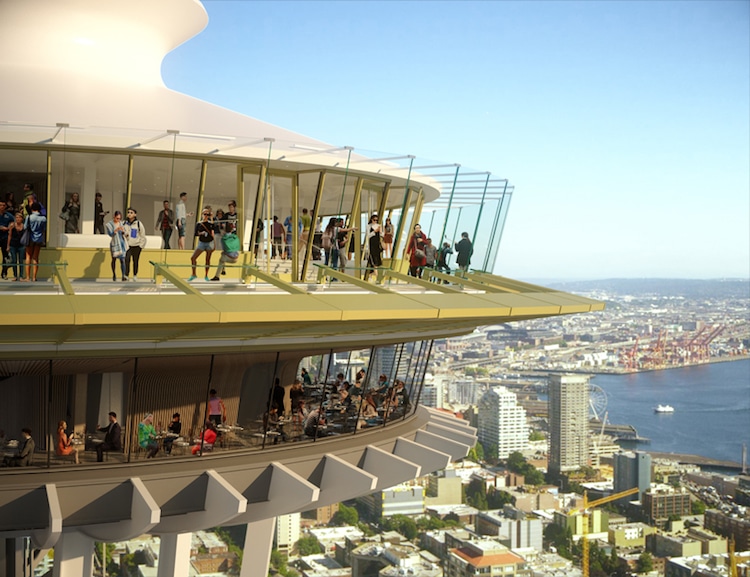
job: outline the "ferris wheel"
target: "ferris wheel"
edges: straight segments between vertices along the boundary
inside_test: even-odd
[[[588,384],[589,406],[589,417],[602,421],[607,405],[607,396],[604,390],[594,384],[590,383]]]

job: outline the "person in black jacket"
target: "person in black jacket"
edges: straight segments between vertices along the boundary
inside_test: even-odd
[[[280,385],[280,379],[276,378],[273,390],[272,397],[272,406],[274,405],[278,408],[278,413],[280,416],[284,414],[285,410],[285,406],[284,401],[286,392],[284,388]]]
[[[175,219],[173,210],[169,208],[169,200],[163,200],[163,209],[158,214],[155,226],[156,230],[160,232],[162,236],[165,250],[170,248],[170,240],[174,225]]]
[[[460,270],[467,271],[470,263],[470,258],[473,253],[473,247],[472,243],[469,239],[469,235],[465,232],[461,233],[461,240],[454,245],[457,253],[456,262]]]
[[[32,463],[35,450],[35,443],[31,435],[32,434],[31,430],[23,427],[22,432],[23,441],[19,445],[18,450],[18,454],[11,457],[6,457],[3,463],[3,466],[19,467],[26,466],[30,466]]]
[[[103,462],[103,452],[105,451],[122,452],[122,432],[120,424],[117,421],[117,416],[115,412],[108,412],[109,424],[105,427],[97,427],[98,432],[106,432],[104,441],[96,446],[97,462]]]
[[[215,233],[218,232],[218,226],[213,218],[212,211],[210,206],[206,206],[202,212],[202,220],[196,224],[195,235],[199,240],[196,248],[191,257],[192,273],[187,281],[192,281],[196,279],[196,273],[197,259],[200,254],[206,252],[205,263],[205,281],[209,281],[209,273],[211,256],[215,248]]]
[[[181,428],[180,413],[173,413],[172,422],[168,426],[168,433],[163,442],[164,453],[171,454],[173,443],[181,435]]]

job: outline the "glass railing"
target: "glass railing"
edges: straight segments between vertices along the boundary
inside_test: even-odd
[[[373,214],[379,214],[383,238],[388,225],[388,240],[383,239],[383,255],[389,267],[401,269],[414,226],[419,223],[436,248],[452,248],[465,231],[474,244],[473,268],[492,271],[513,189],[506,180],[464,166],[408,155],[325,145],[315,141],[290,142],[255,136],[181,133],[178,129],[161,131],[99,127],[74,127],[63,123],[45,126],[0,122],[0,172],[12,210],[24,210],[32,193],[47,215],[47,246],[52,249],[108,247],[104,224],[117,212],[133,206],[148,238],[147,249],[197,248],[196,219],[208,205],[219,236],[231,229],[238,234],[242,251],[251,254],[253,263],[271,271],[275,262],[289,259],[289,277],[294,281],[306,278],[315,264],[329,257],[321,239],[330,220],[341,217],[345,228],[356,229],[346,237],[346,254],[355,267],[365,267],[368,249],[367,228]],[[447,268],[456,258],[448,256]],[[177,217],[186,214],[184,225]]]
[[[23,467],[75,467],[82,463],[107,465],[175,459],[193,459],[201,456],[280,449],[302,443],[322,442],[389,426],[415,413],[432,345],[430,340],[375,347],[369,350],[333,351],[295,361],[277,353],[275,358],[222,354],[172,358],[112,358],[24,362],[2,375],[3,406],[0,410],[0,420],[6,428],[0,446],[5,473]],[[27,437],[28,431],[35,447],[32,452]]]

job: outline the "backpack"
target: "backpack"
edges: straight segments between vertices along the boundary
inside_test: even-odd
[[[222,243],[224,251],[228,253],[236,252],[240,252],[240,242],[238,236],[234,233],[226,233],[222,238]]]

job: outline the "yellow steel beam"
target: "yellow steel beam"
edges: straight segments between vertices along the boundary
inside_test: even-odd
[[[150,262],[154,268],[154,278],[157,285],[161,283],[161,277],[165,278],[171,282],[176,287],[184,293],[190,295],[202,296],[201,292],[191,285],[184,279],[176,275],[173,271],[169,269],[169,265],[162,263],[158,263],[151,261]]]
[[[247,264],[243,264],[241,276],[243,281],[249,277],[254,276],[290,294],[308,294],[306,291],[282,280],[274,274],[262,271],[260,268],[254,265]]]
[[[379,285],[370,283],[357,277],[352,276],[327,266],[316,264],[314,266],[318,267],[318,274],[317,278],[319,284],[323,282],[324,277],[334,278],[341,281],[348,283],[371,292],[382,294],[397,294],[397,293]]]
[[[57,279],[60,286],[64,294],[69,296],[75,294],[75,292],[70,281],[67,277],[65,270],[67,263],[62,262],[53,263],[53,274]]]
[[[462,290],[442,284],[435,283],[422,279],[401,273],[397,271],[381,268],[377,269],[377,270],[377,279],[378,283],[382,282],[383,278],[391,278],[427,289],[443,293],[458,293]]]
[[[513,292],[548,292],[552,289],[538,285],[536,285],[481,271],[473,271],[463,274],[469,278],[474,278],[479,281],[497,285]]]

